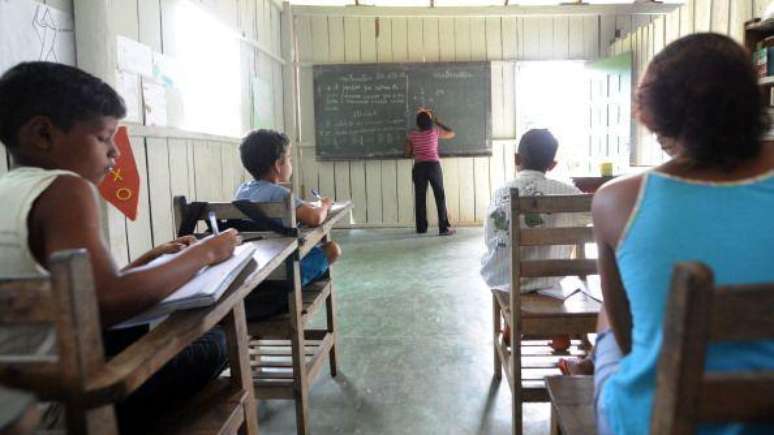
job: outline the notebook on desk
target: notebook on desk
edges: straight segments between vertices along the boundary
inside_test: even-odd
[[[568,276],[559,281],[555,286],[545,289],[538,290],[537,293],[542,295],[564,300],[578,293],[583,293],[589,297],[599,302],[602,302],[602,295],[599,275],[591,275],[582,280],[577,276]]]
[[[252,258],[255,248],[254,244],[243,244],[236,247],[234,254],[230,259],[216,265],[203,268],[189,281],[164,299],[156,306],[139,315],[113,327],[117,329],[150,323],[178,310],[197,308],[215,304]],[[148,265],[158,265],[169,261],[179,254],[167,254],[154,260]]]

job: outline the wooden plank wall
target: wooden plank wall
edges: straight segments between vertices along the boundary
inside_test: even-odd
[[[605,54],[617,31],[624,33],[644,22],[649,22],[650,17],[604,16],[479,17],[475,16],[413,17],[381,17],[302,15],[294,16],[300,66],[300,147],[297,159],[302,191],[307,194],[312,187],[339,200],[352,199],[355,204],[352,221],[356,225],[379,226],[411,226],[414,222],[413,191],[410,160],[384,160],[321,162],[315,160],[315,142],[312,64],[460,61],[493,60],[492,93],[493,155],[489,157],[442,159],[448,212],[452,224],[474,224],[483,222],[492,192],[514,174],[513,153],[515,130],[514,60],[595,59]],[[428,194],[428,215],[432,224],[437,221],[434,202]]]
[[[220,201],[231,200],[237,186],[246,179],[238,154],[239,138],[233,138],[137,127],[129,125],[130,138],[142,181],[139,213],[136,221],[127,220],[111,206],[106,206],[111,249],[119,264],[124,264],[152,247],[174,237],[172,206],[172,196],[184,195],[191,200]],[[202,6],[240,34],[255,41],[273,53],[280,54],[280,10],[273,0],[235,0],[227,2],[203,2]],[[163,22],[167,17],[166,10],[175,0],[122,0],[111,3],[116,19],[116,33],[139,41],[150,46],[156,51],[164,52]],[[242,67],[243,89],[250,90],[250,78],[256,75],[269,78],[273,83],[275,124],[280,131],[284,129],[284,101],[281,64],[250,45],[242,43]],[[252,123],[252,95],[247,90],[243,103],[243,127],[248,128]]]
[[[654,56],[666,45],[678,38],[692,33],[710,31],[729,35],[741,43],[743,39],[743,28],[744,22],[756,16],[760,17],[771,0],[686,0],[685,4],[671,13],[657,18],[652,23],[634,28],[632,33],[615,41],[610,47],[609,52],[614,55],[629,51],[634,53],[634,65],[633,84],[637,82]],[[655,165],[665,161],[667,157],[661,150],[653,134],[636,122],[633,134],[633,163],[640,165]]]

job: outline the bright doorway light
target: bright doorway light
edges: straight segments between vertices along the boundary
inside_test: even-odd
[[[534,128],[548,128],[559,141],[557,160],[559,164],[554,171],[558,176],[568,176],[584,172],[588,165],[588,153],[589,131],[588,125],[589,97],[586,69],[583,61],[530,61],[518,63],[516,73],[517,86],[516,101],[517,125],[517,140],[527,131]]]
[[[220,22],[216,17],[188,0],[184,0],[176,4],[172,17],[173,28],[169,51],[173,53],[179,66],[180,74],[179,79],[183,105],[182,129],[231,136],[241,136],[241,82],[240,43],[233,31]]]

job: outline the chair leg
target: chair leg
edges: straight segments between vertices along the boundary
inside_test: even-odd
[[[303,327],[301,323],[302,304],[299,265],[298,259],[294,259],[291,265],[293,284],[293,291],[289,296],[289,305],[290,319],[289,323],[294,383],[294,398],[296,407],[297,435],[306,435],[310,434],[309,405],[308,397],[309,391],[309,382],[306,369],[305,346],[305,340]]]
[[[118,435],[117,421],[115,415],[114,408],[112,404],[92,409],[87,409],[81,406],[73,404],[65,404],[67,432],[68,434],[83,435],[100,435],[104,434],[111,435]]]
[[[560,435],[561,431],[558,422],[557,412],[555,406],[554,407],[552,403],[551,405],[550,424],[550,435]]]
[[[296,407],[297,435],[308,435],[310,432],[309,409],[309,387],[306,369],[305,354],[305,343],[303,335],[303,331],[291,331],[292,360],[294,371],[294,399]]]
[[[331,376],[334,377],[337,375],[337,362],[336,357],[337,333],[335,315],[334,286],[333,281],[331,281],[331,288],[330,293],[326,299],[326,311],[327,329],[328,333],[332,335],[332,343],[329,355],[329,367]]]
[[[248,338],[244,304],[241,302],[236,305],[225,319],[224,326],[228,344],[229,364],[231,371],[231,381],[248,393],[243,406],[245,417],[239,434],[252,435],[258,435],[258,426],[257,411],[252,374],[249,358]]]
[[[498,380],[502,380],[502,362],[498,350],[498,345],[500,347],[499,338],[502,328],[502,324],[501,313],[498,301],[495,295],[492,295],[493,303],[493,345],[494,377]]]
[[[511,337],[511,344],[509,365],[512,374],[513,398],[513,435],[523,435],[523,413],[522,406],[523,402],[521,354],[522,348],[521,349],[522,334],[521,321],[517,317],[517,313],[520,313],[520,306],[515,305],[512,298],[510,315]]]

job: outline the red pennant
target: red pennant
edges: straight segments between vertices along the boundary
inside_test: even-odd
[[[120,126],[114,137],[114,141],[120,153],[115,165],[99,185],[99,190],[103,198],[114,206],[131,220],[135,220],[137,216],[140,184],[139,175],[129,139],[128,132],[126,126]]]

